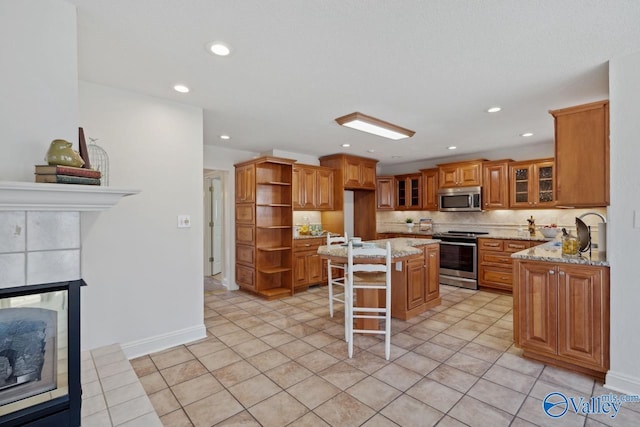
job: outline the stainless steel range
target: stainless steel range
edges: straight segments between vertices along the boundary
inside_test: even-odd
[[[487,232],[460,231],[451,230],[451,231],[433,234],[433,238],[441,240],[440,247],[440,283],[472,289],[478,289],[477,278],[477,237],[488,234]]]

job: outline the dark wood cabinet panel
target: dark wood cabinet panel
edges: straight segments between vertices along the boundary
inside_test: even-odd
[[[395,188],[395,181],[393,176],[381,176],[377,178],[376,194],[377,206],[377,210],[394,210],[395,206],[394,198]]]
[[[511,160],[485,162],[483,165],[483,209],[489,210],[494,209],[507,209],[509,206],[509,185],[508,164]]]
[[[439,172],[437,168],[433,168],[431,169],[425,169],[421,170],[422,178],[422,209],[427,210],[434,211],[438,210],[438,204]]]
[[[332,210],[334,207],[334,193],[333,170],[326,168],[310,165],[294,165],[293,170],[292,189],[294,210]]]
[[[462,187],[471,186],[482,186],[482,165],[485,159],[480,159],[471,161],[445,164],[438,165],[439,173],[439,184],[440,188]]]
[[[549,208],[555,206],[553,179],[555,166],[553,159],[540,159],[524,162],[513,162],[509,164],[509,186],[510,190],[509,203],[509,208]]]
[[[422,177],[421,174],[410,174],[408,175],[398,175],[394,177],[396,186],[395,193],[395,206],[396,210],[419,210],[422,206],[422,194],[421,181]]]

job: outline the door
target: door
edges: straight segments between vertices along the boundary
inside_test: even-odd
[[[548,353],[555,354],[557,347],[557,315],[556,268],[555,264],[545,263],[530,263],[522,262],[518,271],[519,279],[518,300],[513,302],[518,305],[518,343],[521,347]]]
[[[589,268],[585,266],[568,266],[560,266],[558,274],[558,354],[598,367],[602,365],[604,351],[603,346],[603,313],[604,281],[602,275],[602,268]]]

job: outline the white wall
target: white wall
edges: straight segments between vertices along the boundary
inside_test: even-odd
[[[637,138],[640,133],[640,122],[638,118],[640,111],[640,52],[611,60],[609,65],[610,85],[610,123],[611,191],[610,222],[608,228],[608,252],[611,264],[611,368],[606,379],[606,385],[616,390],[629,393],[640,394],[640,365],[637,358],[640,353],[640,335],[636,330],[637,314],[640,304],[640,264],[638,260],[638,249],[640,242],[640,188],[638,176],[638,166],[640,159],[640,145]]]
[[[98,138],[98,144],[108,152],[110,162],[110,187],[141,189],[141,193],[124,199],[110,211],[95,213],[82,213],[82,274],[89,286],[82,292],[82,347],[89,349],[115,342],[121,343],[127,356],[132,357],[204,337],[206,333],[203,323],[203,160],[202,109],[85,82],[79,82],[80,122],[87,137]],[[191,214],[192,228],[177,228],[178,214]]]
[[[34,164],[42,164],[50,142],[59,138],[73,142],[76,150],[78,137],[76,14],[75,7],[65,2],[46,0],[1,0],[0,5],[0,82],[0,144],[3,154],[0,158],[0,180],[13,181],[33,181]]]

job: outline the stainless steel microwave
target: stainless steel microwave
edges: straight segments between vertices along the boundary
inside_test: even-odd
[[[461,187],[440,189],[438,192],[439,206],[439,211],[450,212],[475,211],[482,211],[481,194],[481,186],[475,186],[473,187]]]

